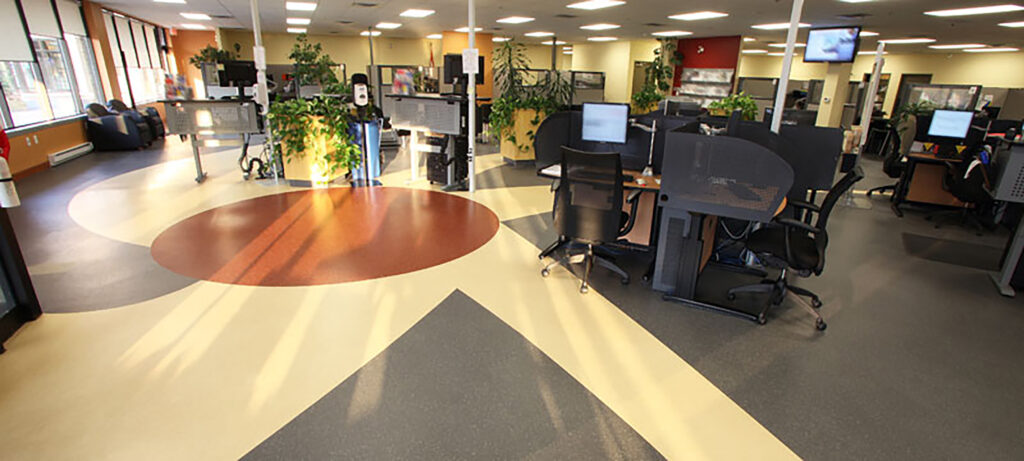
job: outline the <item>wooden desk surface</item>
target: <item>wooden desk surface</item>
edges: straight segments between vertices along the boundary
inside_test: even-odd
[[[918,160],[922,160],[936,162],[946,162],[961,163],[963,159],[959,158],[950,158],[940,157],[933,153],[927,152],[910,152],[907,156]]]

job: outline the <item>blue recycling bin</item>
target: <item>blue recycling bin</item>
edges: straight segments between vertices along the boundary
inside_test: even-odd
[[[370,179],[375,179],[381,175],[381,157],[380,153],[381,125],[380,119],[361,123],[353,123],[349,131],[355,143],[361,148],[363,141],[362,127],[367,127],[367,136],[366,141],[368,153],[367,157],[368,161]],[[363,165],[361,164],[353,172],[353,179],[360,180],[365,180]]]

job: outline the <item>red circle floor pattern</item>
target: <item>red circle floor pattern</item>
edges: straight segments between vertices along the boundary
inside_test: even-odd
[[[194,278],[225,283],[256,286],[306,286],[358,281],[402,274],[436,266],[468,254],[488,242],[498,232],[498,217],[485,206],[457,196],[433,191],[378,187],[369,189],[338,188],[291,192],[246,200],[203,212],[177,223],[158,236],[151,248],[152,255],[159,264],[175,272]]]

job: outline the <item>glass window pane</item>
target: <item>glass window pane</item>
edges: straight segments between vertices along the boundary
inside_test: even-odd
[[[49,120],[53,118],[44,86],[34,63],[15,61],[0,62],[0,79],[14,125],[20,126]]]
[[[33,42],[54,117],[61,117],[72,116],[80,112],[79,103],[75,95],[71,80],[70,70],[64,57],[59,40],[45,37],[32,37]]]
[[[79,95],[82,109],[92,102],[103,104],[105,100],[99,75],[90,41],[87,37],[66,33],[65,38],[68,48],[72,65],[78,86]]]

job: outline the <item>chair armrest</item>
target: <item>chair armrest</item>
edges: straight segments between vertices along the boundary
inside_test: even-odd
[[[788,204],[798,208],[810,210],[816,212],[820,212],[820,207],[814,204],[806,202],[795,200],[788,200],[787,202]]]
[[[636,202],[639,198],[643,191],[639,189],[634,189],[636,190],[631,191],[627,198],[627,202],[631,203]]]
[[[626,200],[630,203],[630,210],[628,214],[628,220],[625,226],[620,230],[619,235],[622,236],[629,234],[635,226],[637,211],[638,213],[639,198],[643,190],[633,190]]]
[[[806,223],[790,218],[776,218],[774,222],[781,224],[789,228],[794,228],[816,234],[820,232],[820,230]]]

